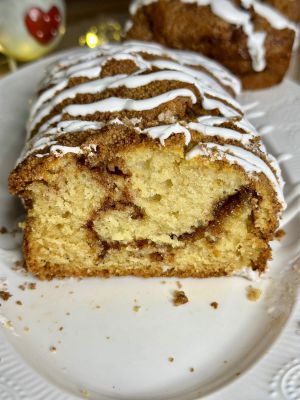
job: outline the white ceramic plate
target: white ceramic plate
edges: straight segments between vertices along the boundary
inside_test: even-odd
[[[287,79],[282,85],[268,90],[243,95],[241,101],[248,106],[248,117],[262,130],[267,147],[280,158],[286,183],[288,207],[285,216],[287,234],[280,243],[274,243],[274,259],[266,276],[258,282],[251,282],[239,277],[211,279],[181,279],[182,287],[189,299],[188,303],[179,307],[172,306],[172,291],[177,288],[175,279],[147,279],[126,278],[67,280],[44,282],[37,281],[31,276],[12,269],[16,261],[21,260],[20,234],[0,234],[0,285],[14,296],[0,306],[0,400],[58,400],[74,398],[140,400],[189,400],[203,398],[213,400],[233,400],[300,399],[300,303],[297,297],[300,273],[297,262],[300,251],[299,211],[300,193],[298,182],[300,174],[300,86]],[[22,147],[29,100],[50,59],[29,66],[0,81],[0,226],[15,228],[22,215],[22,206],[7,193],[7,177]],[[262,290],[262,297],[256,302],[248,301],[245,289],[250,285]],[[25,282],[37,283],[34,290],[18,288]],[[216,310],[209,304],[215,301],[220,305]]]

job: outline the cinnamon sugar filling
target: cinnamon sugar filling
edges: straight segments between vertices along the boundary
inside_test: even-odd
[[[141,249],[148,248],[150,261],[163,262],[166,257],[172,256],[173,247],[170,245],[165,245],[157,244],[153,241],[148,239],[138,239],[126,243],[114,240],[111,241],[105,240],[97,233],[94,222],[97,217],[109,210],[116,210],[118,211],[128,209],[130,210],[130,217],[133,219],[142,219],[146,216],[141,209],[132,202],[125,199],[121,201],[116,202],[109,198],[105,198],[100,208],[94,211],[91,217],[84,226],[87,230],[90,246],[94,247],[96,246],[100,249],[99,258],[102,261],[110,250],[117,250],[128,247],[136,249]],[[187,232],[180,235],[170,234],[170,238],[174,239],[175,237],[184,245],[205,238],[211,244],[217,242],[220,235],[222,235],[222,224],[225,219],[244,205],[251,204],[251,199],[258,197],[256,192],[252,189],[248,187],[243,187],[235,193],[217,202],[213,209],[213,219],[208,222],[206,226],[197,227],[193,227]],[[248,229],[254,229],[254,218],[252,212],[249,218]]]

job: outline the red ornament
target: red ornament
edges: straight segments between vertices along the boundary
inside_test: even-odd
[[[59,11],[56,6],[52,6],[47,12],[45,12],[39,8],[35,7],[28,10],[25,15],[25,24],[27,29],[32,36],[42,45],[46,45],[56,37],[58,33],[58,29],[60,25],[62,19]]]

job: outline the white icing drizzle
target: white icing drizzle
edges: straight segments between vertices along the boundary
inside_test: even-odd
[[[115,44],[105,45],[100,48],[92,50],[86,50],[87,55],[79,57],[77,51],[67,59],[62,61],[57,65],[48,71],[49,77],[46,81],[46,85],[56,82],[60,79],[72,76],[85,76],[86,71],[90,71],[91,66],[98,67],[99,75],[101,70],[98,65],[104,64],[111,59],[129,59],[136,63],[140,69],[147,69],[151,64],[137,54],[142,52],[158,56],[167,56],[178,64],[184,66],[192,65],[201,66],[211,73],[220,83],[231,88],[235,94],[239,94],[241,89],[240,81],[226,69],[217,63],[202,55],[187,51],[181,51],[168,49],[155,43],[131,41],[121,44]],[[92,63],[90,67],[86,68],[86,60]],[[76,65],[76,75],[72,70]]]
[[[223,89],[220,93],[214,88],[212,89],[211,81],[209,78],[210,86],[206,86],[205,78],[207,75],[201,74],[196,71],[194,75],[198,77],[198,79],[185,72],[180,71],[181,66],[177,63],[177,71],[169,70],[170,69],[142,75],[136,75],[128,76],[123,74],[111,76],[105,78],[94,80],[63,90],[58,94],[38,111],[39,108],[43,102],[39,99],[45,98],[44,93],[37,101],[33,107],[31,115],[32,121],[29,127],[31,131],[45,116],[49,115],[53,108],[65,100],[74,98],[77,94],[92,94],[99,93],[107,89],[123,86],[130,88],[135,88],[146,85],[152,82],[162,80],[173,80],[192,84],[197,88],[203,99],[202,104],[207,110],[218,108],[226,116],[235,116],[243,113],[238,102],[227,95]],[[154,63],[151,65],[159,65],[165,67],[171,67],[176,63]],[[47,98],[55,93],[56,90],[51,88],[52,90],[47,91]],[[217,97],[223,101],[207,98],[206,94]],[[192,69],[182,67],[189,72]],[[233,107],[240,111],[238,112],[231,107]],[[229,107],[223,102],[224,100],[229,106]],[[67,85],[64,80],[64,87]]]
[[[129,98],[125,98],[112,97],[92,103],[88,104],[78,104],[70,105],[64,108],[64,112],[72,116],[82,116],[91,115],[97,112],[119,112],[124,110],[131,111],[141,111],[150,110],[159,106],[169,101],[171,101],[179,97],[189,97],[194,105],[197,101],[195,94],[191,90],[187,89],[176,89],[151,98],[139,100],[134,100]]]
[[[248,267],[244,267],[243,269],[237,270],[232,273],[232,276],[245,278],[246,279],[252,281],[259,281],[260,279],[260,274],[258,270],[253,270],[253,269]]]
[[[279,201],[283,202],[281,188],[283,184],[278,163],[273,157],[268,155],[265,148],[259,139],[257,131],[249,121],[244,118],[241,106],[231,97],[221,84],[226,81],[231,89],[239,89],[235,79],[217,64],[200,56],[188,52],[170,51],[156,44],[129,42],[122,45],[107,45],[92,52],[88,50],[76,52],[67,59],[49,71],[50,79],[46,80],[48,86],[35,101],[31,114],[30,133],[43,119],[48,117],[28,141],[19,162],[31,155],[38,157],[45,157],[49,155],[60,157],[66,154],[93,156],[99,150],[95,144],[77,146],[63,145],[63,138],[67,134],[72,136],[86,131],[99,132],[108,125],[115,124],[127,126],[138,134],[146,135],[164,146],[166,140],[175,134],[183,135],[185,145],[189,145],[192,136],[197,132],[205,137],[205,144],[200,143],[187,154],[187,160],[197,155],[211,155],[220,159],[239,164],[247,174],[254,176],[261,172],[267,177],[277,192]],[[118,88],[136,89],[158,81],[171,81],[193,86],[172,89],[149,98],[137,99],[118,97],[119,93]],[[191,110],[191,117],[182,120],[168,108],[162,111],[150,125],[141,112],[154,109],[178,98],[184,98],[192,104],[197,104],[196,108]],[[112,59],[133,61],[138,68],[130,74],[121,74],[100,78],[99,74],[106,62]],[[91,101],[100,93],[107,89],[114,89],[114,96],[88,103],[81,104],[77,94],[91,94]],[[93,69],[92,80],[74,82],[70,85],[69,80],[76,74],[82,76],[89,75]],[[206,68],[211,65],[210,71],[217,71],[218,80],[213,79],[210,74],[192,67],[202,66],[202,60]],[[72,103],[60,108],[60,113],[51,117],[52,110],[68,98]],[[105,120],[99,121],[97,113],[107,113]],[[128,118],[128,110],[139,113],[133,118]],[[153,55],[151,60],[143,59],[144,52]],[[200,111],[207,115],[197,116],[198,104]],[[165,54],[172,59],[161,59]],[[117,118],[112,113],[122,113]],[[237,142],[237,146],[232,146],[232,141]]]
[[[266,19],[273,28],[279,30],[287,28],[295,31],[296,36],[295,45],[298,40],[298,29],[296,24],[291,21],[278,11],[271,6],[256,0],[241,0],[242,9],[231,0],[181,0],[182,3],[195,3],[201,6],[210,6],[212,12],[217,16],[227,22],[242,28],[247,37],[247,42],[248,50],[252,60],[252,66],[254,70],[258,72],[264,70],[266,66],[265,53],[265,47],[264,45],[267,33],[263,31],[256,31],[251,19],[251,14],[249,10],[252,6],[255,12],[255,13]],[[131,3],[130,10],[131,15],[134,15],[140,7],[148,5],[159,0],[136,0]]]
[[[178,123],[171,125],[162,125],[146,129],[142,132],[148,134],[151,138],[155,139],[157,138],[159,139],[161,144],[164,145],[165,140],[171,136],[172,134],[179,133],[183,133],[185,136],[185,144],[188,145],[191,139],[191,135],[189,130],[183,126]]]

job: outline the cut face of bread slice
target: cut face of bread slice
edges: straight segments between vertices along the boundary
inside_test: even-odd
[[[239,83],[228,72],[209,60],[186,52],[173,52],[156,45],[129,42],[121,45],[107,46],[92,52],[86,50],[75,54],[49,70],[46,81],[33,105],[29,138],[23,155],[10,177],[10,191],[22,197],[27,210],[24,244],[24,253],[27,269],[42,279],[72,276],[106,276],[115,275],[204,277],[230,275],[246,267],[263,272],[271,255],[269,242],[273,239],[284,202],[282,196],[282,183],[278,166],[273,158],[267,154],[254,127],[245,120],[240,106],[228,93],[238,91]]]

